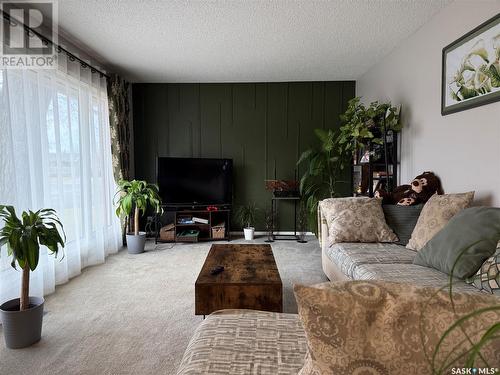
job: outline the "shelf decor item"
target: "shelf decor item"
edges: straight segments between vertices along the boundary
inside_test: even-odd
[[[194,229],[190,230],[185,230],[177,234],[177,241],[182,242],[198,242],[198,238],[201,231]]]
[[[131,181],[121,180],[118,185],[118,190],[116,194],[119,197],[116,203],[117,207],[116,214],[119,217],[125,217],[129,218],[133,211],[133,218],[134,229],[133,233],[127,233],[126,237],[127,241],[127,249],[130,254],[138,254],[144,252],[146,237],[146,232],[139,232],[139,219],[140,213],[144,214],[148,206],[152,206],[157,214],[161,212],[161,201],[157,186],[153,184],[149,184],[145,181],[133,180]]]
[[[64,247],[65,237],[63,226],[53,209],[42,209],[35,212],[31,211],[22,212],[21,218],[17,216],[14,207],[0,205],[0,217],[5,224],[0,231],[0,247],[7,244],[7,255],[12,257],[11,267],[16,268],[16,263],[22,270],[22,282],[20,298],[16,298],[5,302],[0,306],[0,320],[2,324],[6,346],[13,349],[26,347],[40,341],[43,317],[44,298],[29,296],[30,271],[34,271],[38,267],[40,246],[45,246],[50,253],[57,255],[60,249]]]
[[[172,223],[162,227],[160,230],[159,237],[162,241],[174,241],[175,239],[175,225]]]
[[[275,180],[265,180],[266,190],[272,191],[274,196],[278,197],[299,196],[299,182],[296,180],[279,180],[273,179]]]
[[[441,110],[442,115],[447,115],[456,112],[495,102],[500,100],[500,13],[477,27],[465,35],[443,48],[442,53],[442,75]]]
[[[215,239],[224,239],[225,237],[225,223],[219,223],[211,228],[212,230],[212,238]]]
[[[254,203],[249,203],[245,206],[241,206],[238,210],[236,214],[237,214],[237,218],[240,223],[243,227],[244,232],[245,240],[254,240],[254,235],[255,229],[252,225],[255,221],[258,209]]]

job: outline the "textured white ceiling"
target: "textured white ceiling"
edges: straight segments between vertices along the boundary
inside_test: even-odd
[[[109,0],[59,0],[59,23],[66,36],[95,55],[104,63],[136,82],[215,82],[335,80],[356,79],[415,31],[452,0],[342,0],[320,1],[198,1]]]

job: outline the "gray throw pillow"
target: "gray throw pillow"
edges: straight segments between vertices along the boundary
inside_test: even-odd
[[[482,265],[484,261],[495,253],[497,244],[500,239],[500,208],[482,207],[471,207],[463,210],[454,216],[418,253],[413,262],[415,264],[435,268],[449,275],[458,258],[458,262],[453,272],[453,276],[462,279],[474,275]]]
[[[400,245],[406,246],[410,239],[424,204],[412,206],[390,205],[391,204],[382,205],[387,225],[395,232],[399,239],[396,243]]]

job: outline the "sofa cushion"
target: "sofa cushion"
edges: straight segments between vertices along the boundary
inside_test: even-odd
[[[286,314],[247,310],[222,310],[209,315],[196,330],[186,350],[177,373],[178,375],[211,374],[243,375],[255,373],[272,375],[279,374],[297,374],[303,365],[306,352],[306,345],[305,334],[297,314]]]
[[[474,192],[466,192],[468,193],[454,194],[433,195],[425,204],[421,212],[414,230],[406,248],[418,251],[423,248],[428,241],[445,226],[454,215],[466,208],[471,204],[474,196]]]
[[[336,264],[341,271],[350,278],[353,278],[353,273],[358,265],[375,263],[376,264],[393,264],[400,263],[407,264],[411,263],[416,255],[415,251],[409,250],[402,246],[391,243],[336,243],[325,250],[329,259]]]
[[[497,248],[496,253],[485,261],[475,275],[466,279],[466,282],[472,285],[478,289],[489,293],[494,294],[500,295],[500,248]]]
[[[391,228],[387,225],[382,208],[382,200],[377,198],[355,197],[348,197],[346,198],[331,198],[320,202],[321,210],[327,221],[330,244],[341,242],[394,242],[398,240]]]
[[[434,288],[417,287],[413,285],[378,281],[349,281],[351,282],[326,283],[313,286],[295,285],[294,289],[299,309],[299,314],[305,330],[308,346],[308,354],[300,375],[361,374],[427,374],[435,372],[428,358],[432,358],[434,350],[439,343],[440,349],[435,358],[436,368],[443,364],[443,373],[451,373],[451,367],[463,367],[467,358],[456,355],[469,348],[469,342],[463,339],[465,331],[472,341],[476,343],[493,323],[500,320],[500,311],[490,311],[463,322],[460,329],[452,330],[444,340],[440,341],[441,337],[454,321],[478,308],[496,306],[498,299],[487,295],[462,293],[453,295],[454,307],[446,291],[439,291]],[[497,363],[498,338],[485,344],[481,350],[482,358],[490,363]],[[485,363],[479,360],[474,364],[478,367],[485,367]],[[456,359],[449,362],[450,357]]]
[[[400,245],[406,246],[408,243],[415,227],[421,211],[424,205],[422,204],[411,206],[406,206],[390,204],[386,204],[382,206],[387,224],[395,233],[399,239],[396,243]]]
[[[420,250],[414,260],[414,264],[431,267],[448,274],[453,272],[453,276],[462,279],[474,275],[483,263],[487,259],[495,253],[497,244],[500,239],[500,208],[488,207],[474,207],[465,209],[458,213]]]
[[[449,284],[449,276],[435,269],[412,264],[363,264],[355,268],[353,275],[353,279],[358,280],[383,280],[397,282],[411,283],[422,286],[427,286],[441,288]],[[477,293],[477,289],[458,279],[454,279],[453,290],[459,292],[473,292]]]

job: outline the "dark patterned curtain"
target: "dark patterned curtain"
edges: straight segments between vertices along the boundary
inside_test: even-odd
[[[117,182],[122,179],[129,180],[130,152],[130,139],[129,116],[129,83],[116,74],[112,74],[107,82],[110,121],[111,135],[111,142],[113,169],[115,181]]]
[[[107,86],[111,140],[112,159],[114,179],[117,183],[121,180],[129,180],[130,152],[129,102],[129,83],[124,80],[116,74],[112,74],[107,81]],[[121,219],[122,233],[122,242],[125,247],[126,243],[127,220]]]

